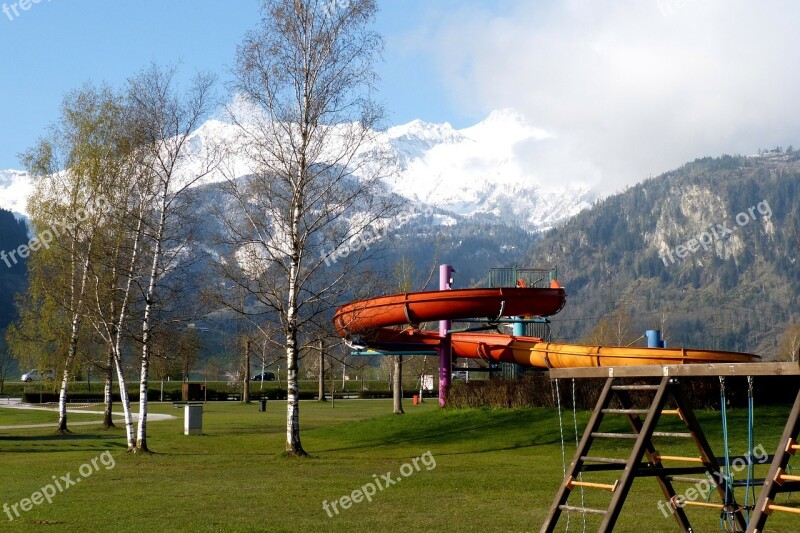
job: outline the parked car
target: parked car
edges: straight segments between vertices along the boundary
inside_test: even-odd
[[[48,369],[41,372],[35,369],[33,369],[22,375],[21,381],[26,382],[46,380],[51,381],[55,379],[55,373],[53,369]]]
[[[251,381],[273,381],[277,378],[275,378],[275,374],[272,372],[266,372],[255,375],[251,379]]]
[[[469,376],[469,372],[465,370],[459,370],[453,372],[451,378],[453,380],[468,380]]]

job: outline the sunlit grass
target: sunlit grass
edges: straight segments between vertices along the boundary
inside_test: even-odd
[[[73,472],[108,449],[114,455],[115,467],[101,470],[12,521],[0,513],[2,531],[31,531],[44,525],[55,531],[538,531],[562,477],[561,440],[556,410],[546,409],[484,410],[440,410],[433,400],[417,407],[406,401],[406,416],[392,415],[389,400],[347,401],[331,403],[301,402],[302,443],[311,456],[305,459],[289,459],[282,454],[285,435],[285,403],[269,402],[266,413],[258,412],[258,404],[210,403],[204,407],[204,435],[192,438],[182,435],[182,411],[169,404],[151,403],[151,411],[178,415],[176,420],[149,423],[149,444],[155,455],[126,454],[123,430],[101,431],[92,426],[74,426],[71,436],[55,436],[52,429],[0,430],[0,503],[15,504],[58,476]],[[663,497],[653,479],[637,480],[615,531],[677,531],[676,523],[658,512],[657,501]],[[330,518],[322,505],[349,494],[388,472],[397,477],[401,467],[429,451],[436,460],[435,468],[422,468],[401,481],[376,493],[371,502],[362,501]],[[773,452],[789,408],[760,409],[756,440]],[[745,411],[730,412],[732,453],[744,453],[746,446]],[[692,509],[689,513],[696,531],[718,531],[718,512]],[[719,413],[698,413],[714,448],[721,451]],[[571,413],[565,413],[566,457],[570,460],[574,447]],[[791,520],[778,515],[769,520],[771,531],[796,531]],[[691,453],[691,446],[672,440],[659,445],[673,454]],[[592,452],[625,455],[626,449],[618,444],[603,443]],[[26,411],[24,416],[0,410],[0,416],[13,416],[13,423],[26,423],[41,413]],[[572,517],[570,531],[580,530],[580,517]],[[584,425],[589,413],[579,412],[579,428]],[[588,531],[596,530],[596,519],[589,519]]]

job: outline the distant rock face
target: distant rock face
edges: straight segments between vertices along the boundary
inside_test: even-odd
[[[643,330],[657,327],[667,330],[670,344],[756,353],[768,357],[785,357],[778,348],[787,326],[800,323],[800,271],[797,267],[800,251],[800,153],[770,152],[754,156],[728,156],[703,158],[629,188],[625,192],[610,196],[542,237],[529,251],[527,264],[558,264],[559,280],[569,293],[569,304],[554,320],[554,336],[595,343],[600,320],[629,315],[626,326],[638,336]]]
[[[411,206],[433,206],[461,216],[506,222],[531,232],[544,230],[559,225],[593,203],[600,196],[588,186],[567,186],[550,176],[543,176],[532,169],[530,162],[546,150],[550,133],[528,124],[523,116],[511,109],[493,111],[485,120],[471,127],[456,130],[449,124],[432,124],[417,120],[376,133],[373,141],[362,147],[359,157],[367,159],[377,154],[389,160],[389,170],[385,179],[387,189],[407,199]],[[32,191],[32,185],[26,173],[20,170],[0,171],[0,206],[21,215],[27,215],[26,202]],[[196,130],[189,141],[190,151],[199,153],[221,143],[240,144],[239,130],[236,126],[217,120],[209,120]],[[245,154],[247,147],[241,146],[226,163],[226,171],[237,178],[252,172],[252,167]],[[205,184],[226,179],[219,173],[212,173],[200,183]]]

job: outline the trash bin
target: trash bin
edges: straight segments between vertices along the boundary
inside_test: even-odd
[[[203,405],[184,405],[184,412],[185,416],[184,423],[184,429],[185,435],[202,435],[202,421]]]
[[[419,396],[417,395],[413,395],[413,405],[418,405],[419,403]]]
[[[260,401],[260,406],[259,411],[261,412],[265,412],[266,410],[267,400],[266,398],[262,398]]]

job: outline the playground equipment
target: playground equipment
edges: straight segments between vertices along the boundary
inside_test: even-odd
[[[740,363],[759,361],[759,356],[743,353],[679,348],[596,346],[544,342],[541,338],[518,335],[475,333],[479,330],[494,329],[504,321],[514,324],[515,334],[521,331],[520,324],[558,313],[566,303],[566,293],[556,279],[555,270],[492,269],[490,273],[490,288],[472,289],[451,289],[453,268],[448,265],[440,265],[440,290],[389,295],[355,301],[340,308],[335,315],[333,321],[339,335],[349,340],[360,355],[409,355],[438,353],[440,362],[439,371],[440,402],[443,406],[450,383],[452,357],[476,358],[491,362],[515,363],[523,366],[543,368],[586,367],[655,364],[688,364],[722,362]],[[454,332],[450,323],[457,320],[478,321],[485,325]],[[440,320],[439,331],[427,331],[419,329],[421,322]]]
[[[452,266],[440,265],[440,291],[399,294],[355,301],[339,309],[334,318],[335,329],[362,355],[439,355],[439,377],[440,405],[444,405],[451,375],[452,357],[472,358],[548,369],[555,384],[563,453],[564,437],[558,379],[573,379],[573,410],[575,403],[574,379],[606,377],[606,382],[580,441],[574,410],[573,417],[577,451],[568,469],[564,458],[564,477],[541,531],[552,532],[562,513],[578,512],[585,515],[601,515],[600,532],[612,531],[635,478],[655,477],[682,532],[693,531],[684,507],[714,508],[720,512],[720,526],[731,532],[763,533],[766,520],[774,512],[800,513],[799,508],[774,503],[777,494],[800,490],[800,476],[785,473],[791,456],[800,448],[800,395],[799,391],[775,455],[769,456],[770,472],[762,481],[753,480],[753,376],[800,376],[800,366],[792,363],[758,363],[760,357],[745,353],[666,347],[656,330],[647,331],[648,347],[593,346],[544,342],[542,338],[522,335],[525,324],[539,322],[561,310],[567,295],[556,279],[555,271],[491,269],[489,289],[452,289]],[[681,377],[713,377],[720,379],[725,452],[722,465],[716,458],[682,390]],[[732,458],[728,452],[725,376],[746,376],[748,380],[748,455]],[[709,483],[707,478],[686,477],[695,474],[710,476],[722,502],[697,501],[677,495],[674,483]],[[617,439],[633,443],[627,457],[601,457],[588,454],[596,439]],[[654,439],[691,439],[697,449],[697,456],[666,455],[657,450]],[[730,475],[731,465],[738,461],[747,465],[744,506],[737,503],[734,492],[737,483]],[[631,433],[607,432],[600,427],[606,415],[627,417]],[[586,507],[583,490],[597,490],[612,494],[606,509]],[[685,426],[685,431],[655,431],[661,416],[677,417]],[[583,480],[583,473],[620,472],[613,482]],[[477,333],[511,323],[514,334]],[[574,488],[581,489],[581,506],[566,503]],[[440,321],[438,332],[419,329],[423,321]],[[463,330],[452,330],[452,321],[480,324]],[[635,406],[636,395],[652,394],[646,406]],[[762,483],[758,496],[754,487]]]
[[[725,531],[755,533],[763,532],[768,517],[775,512],[800,514],[800,508],[775,503],[776,495],[800,490],[800,476],[787,474],[789,459],[800,447],[797,439],[800,432],[800,391],[797,396],[774,455],[760,457],[771,469],[764,480],[753,480],[753,405],[752,382],[754,376],[800,376],[800,366],[794,363],[718,364],[551,369],[550,376],[556,383],[561,379],[607,378],[606,382],[574,455],[541,529],[542,533],[553,531],[562,513],[578,512],[584,515],[600,515],[601,521],[597,531],[612,531],[634,480],[639,477],[655,477],[666,499],[666,505],[683,533],[693,531],[685,509],[692,507],[712,508],[720,512],[720,525]],[[681,377],[718,377],[720,381],[724,447],[724,460],[721,464],[713,453],[682,389]],[[748,383],[748,455],[732,458],[728,453],[725,378],[730,376],[747,376]],[[629,440],[632,444],[628,457],[602,457],[589,454],[592,444],[601,439]],[[691,439],[698,451],[698,456],[663,455],[656,447],[653,439]],[[719,503],[689,498],[691,488],[680,495],[675,490],[675,483],[703,484],[708,491],[715,490],[719,495]],[[612,495],[605,509],[585,507],[583,489],[605,491]],[[601,426],[606,415],[626,417],[632,431],[627,433],[605,431]],[[678,417],[688,431],[656,431],[661,416]],[[619,477],[611,483],[588,481],[582,475],[596,472],[620,472]],[[747,475],[743,484],[735,482],[730,474],[731,464],[747,465]],[[648,406],[637,406],[632,399],[632,393],[653,395]],[[575,487],[581,490],[581,505],[570,505],[567,500]],[[735,486],[745,486],[744,505],[737,504],[734,494]],[[708,476],[704,478],[686,477],[697,474]],[[759,483],[761,488],[757,496],[755,488]],[[615,397],[619,406],[611,405]]]

